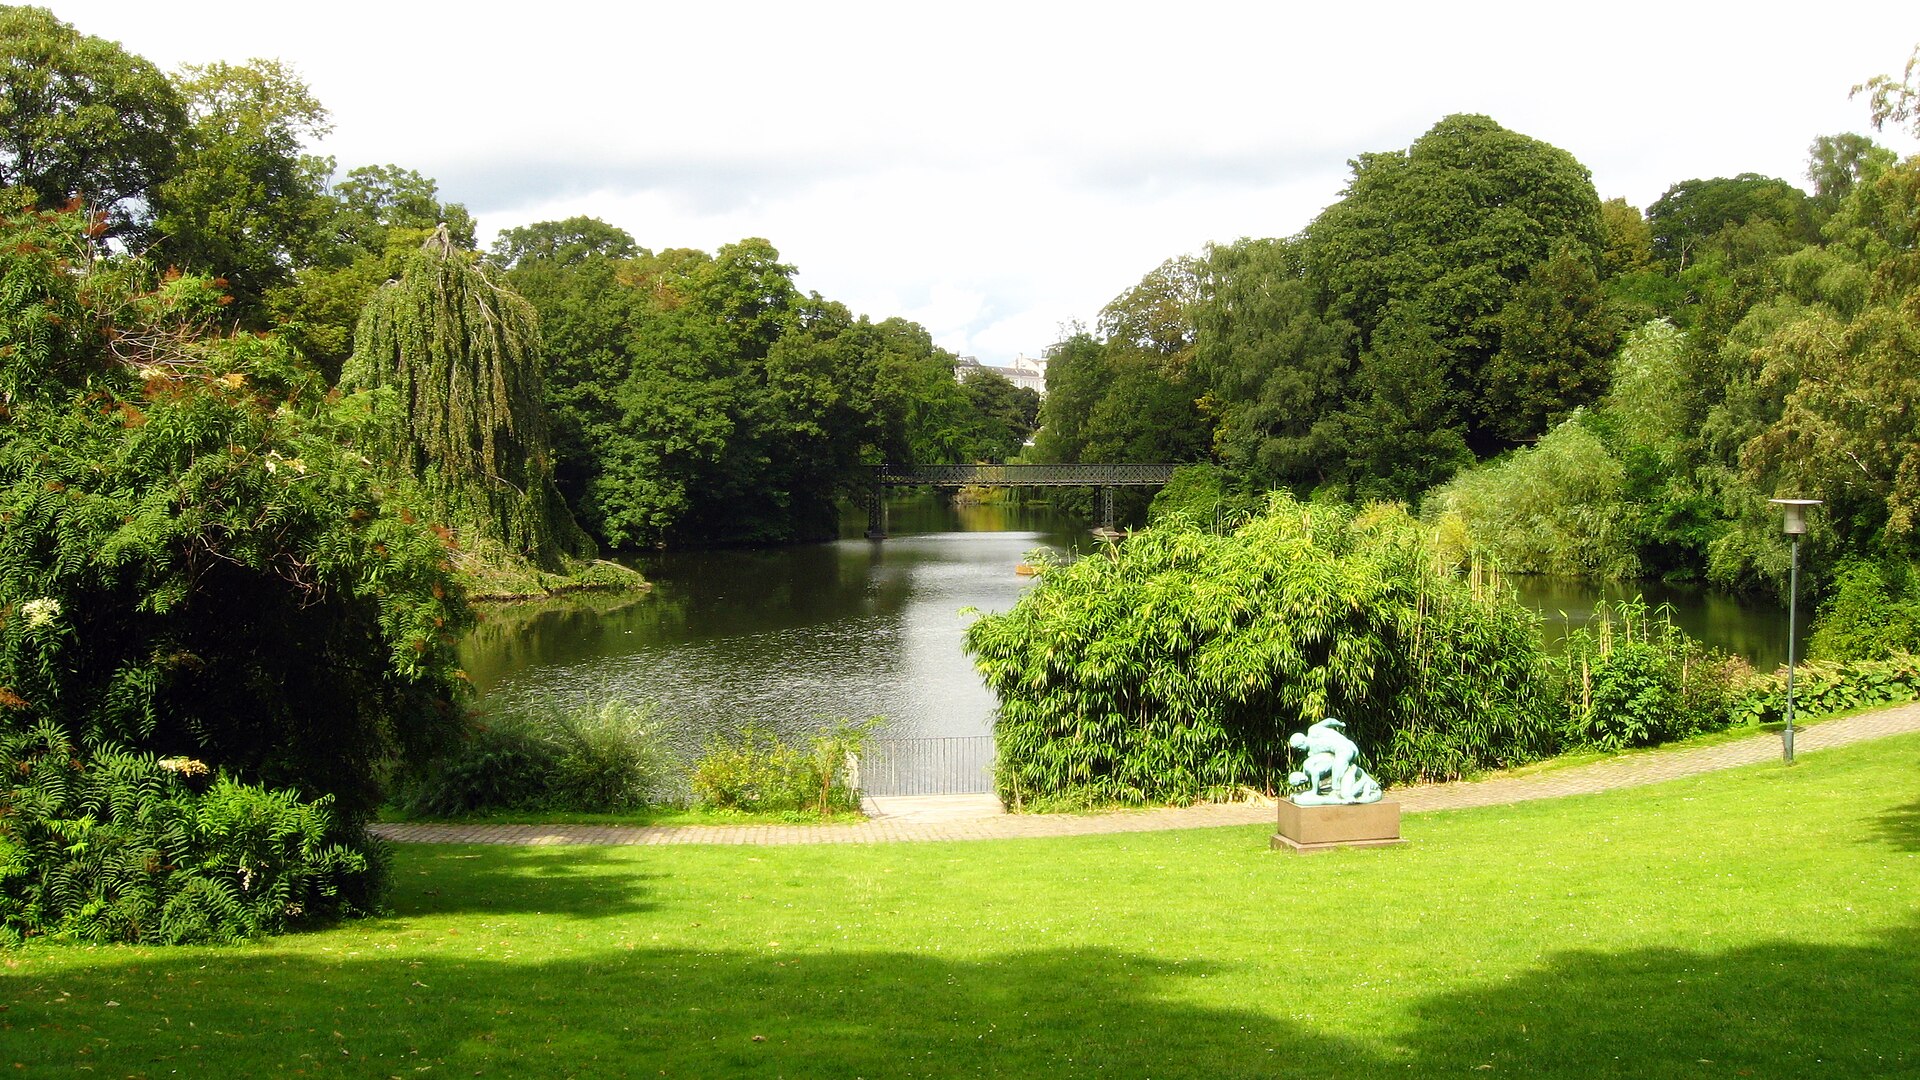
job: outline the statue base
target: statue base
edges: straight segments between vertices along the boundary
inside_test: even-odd
[[[1393,800],[1366,804],[1299,806],[1287,798],[1278,802],[1278,830],[1271,839],[1272,849],[1306,853],[1340,847],[1384,846],[1403,842],[1400,832],[1400,805]]]

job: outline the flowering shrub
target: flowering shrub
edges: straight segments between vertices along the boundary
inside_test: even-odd
[[[227,780],[194,797],[232,808],[267,792],[292,791],[267,817],[321,830],[309,861],[363,908],[377,885],[377,851],[365,831],[395,759],[424,759],[459,729],[454,636],[468,619],[445,537],[396,502],[357,447],[365,424],[357,402],[333,402],[306,361],[275,337],[224,333],[217,324],[220,290],[208,279],[159,273],[135,256],[101,257],[88,245],[84,216],[26,212],[0,218],[0,569],[0,738],[56,732],[78,762],[146,761],[96,798],[113,800],[113,816],[86,807],[69,815],[60,799],[15,801],[0,822],[10,881],[67,881],[67,900],[10,909],[10,927],[72,930],[73,911],[123,912],[108,936],[149,936],[152,913],[113,883],[96,896],[73,882],[134,880],[106,863],[86,873],[44,861],[85,838],[89,851],[139,849],[73,830],[132,829],[129,837],[183,818],[178,785],[203,780],[184,761],[204,763]],[[155,867],[180,867],[183,852],[214,866],[219,844],[250,851],[245,834],[181,826],[189,840],[153,840]],[[271,928],[279,916],[229,914],[217,924]],[[224,907],[219,875],[191,887],[209,905]],[[251,869],[230,880],[246,908]],[[175,768],[161,768],[158,754],[178,755]]]

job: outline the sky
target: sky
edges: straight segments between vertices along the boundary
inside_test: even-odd
[[[1818,5],[1626,0],[1610,4],[1389,2],[948,3],[564,2],[513,4],[258,0],[198,10],[144,0],[52,0],[55,16],[172,71],[181,64],[271,58],[292,64],[332,115],[333,131],[312,148],[346,168],[389,163],[421,171],[476,215],[483,248],[498,229],[586,214],[626,229],[644,247],[713,249],[746,237],[766,237],[797,270],[797,284],[877,320],[898,314],[923,324],[942,346],[993,365],[1042,351],[1165,260],[1247,236],[1292,236],[1341,195],[1356,154],[1403,149],[1446,114],[1475,113],[1570,152],[1592,172],[1598,193],[1646,208],[1679,181],[1757,171],[1805,186],[1806,149],[1817,135],[1870,131],[1865,103],[1848,91],[1875,74],[1900,74],[1920,37],[1920,4],[1843,0]],[[1920,151],[1916,140],[1891,131],[1874,136],[1904,155]]]

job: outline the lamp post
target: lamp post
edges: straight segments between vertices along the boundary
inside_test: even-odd
[[[1781,506],[1784,512],[1783,531],[1791,540],[1791,556],[1788,648],[1789,668],[1787,684],[1786,720],[1783,736],[1783,760],[1787,765],[1794,762],[1794,679],[1796,663],[1798,554],[1801,537],[1808,531],[1805,512],[1808,507],[1821,505],[1821,500],[1799,499],[1770,499],[1770,503]]]

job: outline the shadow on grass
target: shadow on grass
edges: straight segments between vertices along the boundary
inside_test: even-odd
[[[1874,829],[1879,839],[1905,851],[1920,851],[1920,800],[1903,806],[1893,808],[1881,813],[1874,823]]]
[[[1249,1005],[1213,1006],[1183,1001],[1184,987],[1220,972],[1203,964],[1171,964],[1099,948],[1027,952],[971,962],[889,952],[793,953],[606,947],[576,951],[563,962],[518,962],[506,957],[337,957],[249,951],[146,955],[136,963],[29,977],[0,976],[7,1011],[0,1027],[0,1069],[23,1063],[29,1075],[71,1075],[83,1063],[106,1075],[266,1075],[299,1070],[327,1075],[650,1076],[1034,1076],[1217,1077],[1282,1075],[1306,1063],[1302,1047],[1313,1046],[1310,1075],[1365,1068],[1365,1053]],[[448,950],[471,949],[475,934]]]
[[[606,919],[653,910],[646,896],[649,885],[663,875],[647,871],[615,848],[584,845],[545,848],[505,846],[480,850],[471,847],[416,845],[396,865],[388,904],[396,913],[408,916],[535,913]]]
[[[1664,949],[1556,954],[1535,970],[1500,983],[1427,999],[1412,1010],[1411,1076],[1491,1067],[1493,1074],[1642,1077],[1693,1075],[1774,1077],[1915,1075],[1920,1069],[1920,1047],[1914,1040],[1915,1018],[1920,1016],[1920,929],[1908,927],[1856,948],[1779,942],[1722,952]],[[1780,928],[1791,939],[1795,927]]]
[[[1856,946],[1770,944],[1721,952],[1665,949],[1559,954],[1507,980],[1403,1003],[1391,1031],[1342,1031],[1297,1015],[1345,984],[1327,963],[1328,988],[1316,997],[1290,988],[1316,979],[1297,970],[1249,972],[1221,962],[1178,964],[1106,948],[1038,950],[960,961],[923,953],[660,948],[604,937],[560,960],[526,961],[478,932],[415,954],[234,950],[103,954],[83,968],[0,974],[0,1069],[19,1062],[32,1075],[72,1075],[83,1064],[114,1075],[262,1075],[303,1070],[310,1075],[667,1076],[1047,1076],[1051,1077],[1422,1076],[1469,1073],[1560,1077],[1705,1075],[1762,1077],[1912,1075],[1920,1065],[1911,1027],[1920,1010],[1920,933],[1908,928]],[[1215,990],[1231,974],[1240,990]]]

